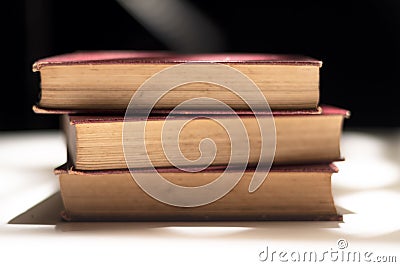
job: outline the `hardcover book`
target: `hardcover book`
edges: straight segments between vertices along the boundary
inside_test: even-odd
[[[76,170],[66,164],[56,169],[55,173],[59,176],[61,192],[65,208],[63,215],[65,220],[76,221],[150,221],[157,220],[166,221],[243,220],[329,220],[338,221],[342,220],[342,216],[337,213],[331,190],[331,177],[338,169],[332,164],[300,166],[276,166],[271,169],[262,185],[254,193],[247,192],[254,169],[247,169],[236,186],[227,194],[221,198],[209,204],[197,207],[178,207],[162,203],[146,194],[135,182],[128,170],[99,171],[82,171]],[[224,170],[223,168],[212,168],[199,172],[183,172],[170,168],[158,169],[163,178],[175,184],[189,187],[205,185],[218,178]]]
[[[124,122],[124,116],[92,116],[64,115],[63,128],[68,138],[68,149],[70,157],[75,167],[80,170],[102,170],[127,168],[125,157],[122,137],[124,123],[129,125],[130,129],[140,129],[145,126],[146,133],[145,138],[147,154],[154,167],[170,167],[171,163],[166,157],[164,151],[164,144],[161,138],[165,121],[165,116],[151,117],[146,121],[138,120],[128,120]],[[274,120],[276,131],[276,141],[275,154],[273,163],[282,165],[295,164],[329,163],[329,162],[341,160],[340,147],[343,119],[349,115],[349,111],[329,106],[322,106],[319,113],[295,112],[287,112],[275,113]],[[214,141],[217,151],[212,165],[227,165],[231,159],[231,143],[230,136],[220,124],[209,118],[199,118],[188,121],[179,133],[179,147],[185,157],[194,160],[200,157],[199,144],[205,138],[209,138]],[[246,129],[250,146],[248,165],[258,165],[261,146],[261,137],[258,123],[255,117],[245,113],[239,116]],[[135,137],[141,132],[139,130],[130,132],[131,138],[130,147],[139,149],[142,144],[141,138]],[[232,118],[228,115],[213,114],[215,118],[219,117],[219,122],[226,126],[237,122],[237,118]],[[178,116],[169,121],[173,124],[181,125],[186,120],[185,116]],[[134,159],[137,167],[144,167],[145,157],[141,155]],[[246,153],[246,150],[239,153]]]
[[[175,54],[163,52],[123,51],[98,51],[94,52],[78,52],[41,59],[34,63],[33,70],[40,73],[41,83],[41,96],[36,111],[40,112],[42,108],[54,110],[84,110],[125,111],[133,94],[148,79],[158,72],[182,63],[220,63],[231,67],[241,72],[254,82],[268,101],[271,109],[316,109],[319,101],[319,72],[322,62],[309,57],[296,55],[258,54]],[[247,104],[238,96],[227,89],[216,84],[199,81],[178,86],[157,102],[154,109],[172,109],[184,100],[200,97],[206,97],[219,99],[234,109],[248,109]],[[157,86],[164,89],[162,83]],[[156,88],[151,90],[160,90]]]

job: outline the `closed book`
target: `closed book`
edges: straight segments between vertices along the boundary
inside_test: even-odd
[[[128,168],[124,152],[123,131],[125,126],[133,130],[129,132],[129,148],[134,151],[139,151],[145,141],[146,151],[137,155],[133,159],[136,168],[146,167],[147,155],[153,167],[169,167],[173,166],[165,154],[166,144],[162,138],[163,132],[167,138],[173,138],[169,132],[164,132],[164,127],[166,116],[150,116],[147,120],[137,119],[127,119],[122,116],[64,115],[63,127],[68,138],[68,149],[70,157],[75,167],[80,170],[102,170]],[[273,165],[325,163],[341,160],[340,143],[343,121],[350,113],[346,110],[330,106],[322,106],[319,113],[311,112],[276,112],[266,119],[273,119],[275,129],[268,129],[275,132],[275,143],[271,143],[270,149],[274,149]],[[249,146],[232,152],[231,135],[236,133],[236,128],[231,126],[237,123],[237,118],[233,118],[227,114],[222,115],[217,113],[191,120],[184,116],[176,116],[169,121],[179,132],[178,141],[176,145],[184,156],[189,159],[188,166],[196,166],[193,162],[201,156],[210,157],[211,166],[232,164],[232,153],[236,155],[249,152],[248,165],[258,165],[263,140],[257,118],[247,113],[239,114],[239,118],[245,127],[246,135],[240,142],[249,142]],[[216,149],[215,155],[206,149],[214,149],[214,147],[199,148],[201,141],[207,138],[214,142]],[[234,128],[233,132],[226,132],[225,126],[230,129]],[[141,140],[142,129],[146,130]],[[178,127],[184,124],[183,129]],[[235,162],[239,165],[243,162]]]
[[[333,164],[294,166],[273,166],[267,175],[265,180],[256,191],[249,193],[248,189],[254,170],[250,168],[239,174],[241,178],[234,188],[221,198],[208,204],[195,207],[183,207],[166,204],[150,196],[141,189],[132,177],[141,174],[142,170],[137,170],[132,173],[125,169],[117,170],[80,171],[66,164],[56,169],[55,172],[59,177],[61,193],[65,209],[63,213],[64,219],[71,221],[201,221],[224,220],[319,220],[338,221],[342,220],[342,216],[337,213],[331,190],[331,178],[333,173],[337,172],[337,168]],[[224,172],[223,168],[214,167],[198,172],[185,172],[172,168],[157,169],[163,178],[174,184],[189,187],[194,187],[208,184],[216,179]]]
[[[269,54],[176,54],[154,51],[93,51],[91,52],[78,52],[50,57],[41,59],[34,63],[33,70],[39,72],[41,81],[40,86],[41,92],[36,111],[40,112],[42,108],[54,110],[84,110],[125,111],[133,95],[143,83],[156,74],[177,65],[185,63],[216,64],[222,64],[230,67],[238,71],[255,83],[268,102],[271,109],[279,110],[288,109],[316,109],[319,101],[319,72],[322,62],[316,59],[299,55]],[[218,99],[235,109],[248,109],[247,103],[240,96],[214,81],[201,80],[179,84],[160,99],[155,105],[154,109],[171,109],[186,100],[198,97],[205,97]],[[154,87],[149,89],[146,93],[152,90],[156,93],[161,90],[167,90],[167,82],[160,82]],[[216,73],[216,79],[226,79],[225,75]],[[208,66],[204,66],[209,73],[215,73]],[[198,109],[208,109],[207,105]],[[235,83],[231,78],[230,83]],[[146,95],[142,98],[146,101]]]

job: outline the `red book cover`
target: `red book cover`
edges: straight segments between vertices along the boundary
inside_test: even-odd
[[[272,172],[318,172],[337,173],[338,169],[336,165],[332,163],[328,164],[319,164],[277,165],[273,165],[269,171]],[[111,174],[124,173],[128,173],[129,171],[128,169],[120,169],[98,170],[79,170],[75,168],[71,162],[68,162],[54,169],[54,173],[57,175],[64,174],[95,175]],[[169,167],[163,168],[156,168],[157,172],[164,173],[185,172],[177,168]],[[210,166],[201,172],[223,172],[227,166]],[[145,169],[136,169],[131,171],[136,172],[149,172]],[[255,166],[250,166],[245,170],[251,172],[255,170]],[[193,168],[194,172],[197,169]]]
[[[273,111],[272,114],[274,116],[318,116],[322,115],[326,116],[333,115],[341,115],[347,118],[350,116],[350,112],[344,109],[332,106],[325,105],[320,107],[317,111],[313,110],[277,111]],[[124,120],[124,116],[120,115],[116,115],[112,116],[108,115],[101,116],[95,115],[85,114],[83,115],[71,115],[70,120],[71,124],[76,124],[96,122],[120,122]],[[152,120],[161,120],[165,119],[168,114],[167,112],[165,113],[159,113],[153,114],[147,119]],[[226,113],[222,114],[218,112],[209,112],[207,113],[203,113],[204,115],[223,116],[229,116],[233,114]],[[250,111],[246,111],[240,112],[235,113],[241,116],[251,116],[254,114]],[[186,111],[188,112],[181,114],[180,118],[185,118],[185,114],[188,115],[197,115],[202,116],[197,112]],[[271,115],[271,113],[257,113],[257,115]],[[129,120],[135,120],[135,118],[129,118]],[[141,117],[138,117],[138,121],[142,119]]]
[[[158,51],[84,51],[54,56],[41,59],[35,62],[33,66],[33,71],[39,71],[42,67],[54,65],[101,64],[134,64],[141,63],[158,64],[198,62],[210,63],[253,64],[308,65],[322,66],[322,62],[316,59],[310,57],[299,55],[273,54],[246,54],[242,53],[216,54],[175,54],[170,52]]]

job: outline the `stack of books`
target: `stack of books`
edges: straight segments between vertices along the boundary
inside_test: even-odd
[[[61,215],[67,220],[173,220],[342,220],[336,209],[331,189],[331,175],[338,171],[333,162],[343,160],[340,151],[340,141],[344,118],[349,116],[349,111],[331,106],[324,106],[319,104],[319,75],[322,62],[309,57],[293,55],[247,54],[179,55],[163,52],[125,51],[97,51],[72,53],[38,60],[32,68],[41,74],[41,98],[33,108],[37,114],[62,114],[62,127],[66,136],[69,162],[55,169],[60,181],[60,189],[65,209]],[[239,135],[242,126],[246,135]],[[176,108],[182,103],[187,103],[180,109]]]

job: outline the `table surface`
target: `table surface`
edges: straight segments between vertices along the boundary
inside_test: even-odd
[[[400,260],[400,129],[345,129],[341,144],[345,162],[337,162],[340,172],[333,175],[333,191],[336,205],[344,214],[344,223],[328,222],[196,222],[177,223],[165,222],[137,223],[133,222],[117,223],[68,223],[60,221],[59,212],[62,207],[57,178],[52,172],[53,168],[64,163],[66,156],[65,142],[59,131],[0,132],[0,266],[12,265],[69,266],[87,264],[101,266],[135,266],[138,262],[156,265],[166,264],[199,266],[220,264],[235,266],[244,266],[272,264],[287,265],[293,263],[306,265],[312,252],[321,264],[337,266],[348,259],[346,255],[357,255],[354,261],[370,265],[390,261],[386,266],[396,266]]]

